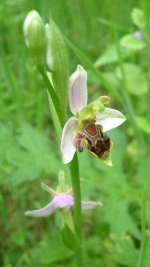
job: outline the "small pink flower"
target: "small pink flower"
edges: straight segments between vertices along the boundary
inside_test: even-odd
[[[76,70],[71,76],[69,80],[69,101],[70,109],[74,116],[69,119],[66,123],[63,129],[61,144],[61,148],[63,163],[66,164],[72,160],[74,155],[76,151],[83,151],[83,145],[85,144],[91,153],[103,160],[110,163],[108,159],[109,153],[111,149],[111,141],[109,137],[104,133],[118,126],[123,123],[126,119],[124,115],[120,111],[113,109],[104,107],[104,104],[107,104],[109,102],[109,98],[106,96],[99,97],[97,100],[87,105],[87,74],[82,66],[78,65]]]
[[[26,217],[27,216],[38,217],[44,217],[48,216],[52,214],[58,209],[60,209],[64,211],[68,211],[70,209],[74,206],[74,199],[72,195],[72,190],[69,190],[65,192],[60,192],[56,191],[44,184],[42,184],[42,187],[47,191],[53,195],[53,198],[51,202],[47,205],[41,209],[30,211],[25,212]],[[89,210],[94,208],[98,206],[102,206],[102,203],[100,202],[88,201],[81,201],[81,204],[82,210]]]

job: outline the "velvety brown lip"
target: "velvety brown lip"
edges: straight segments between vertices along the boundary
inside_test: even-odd
[[[108,158],[111,146],[111,141],[109,137],[107,136],[106,135],[103,139],[103,140],[98,139],[95,145],[96,146],[91,146],[89,149],[91,152],[95,154],[98,158],[102,159],[106,159]]]
[[[105,134],[103,133],[102,128],[100,125],[97,125],[93,123],[89,123],[91,124],[88,124],[84,127],[83,132],[79,133],[76,137],[74,141],[75,146],[78,151],[82,152],[83,150],[83,144],[86,143],[87,147],[87,148],[91,153],[95,154],[98,158],[102,159],[106,159],[108,158],[111,147],[111,141],[109,137]]]

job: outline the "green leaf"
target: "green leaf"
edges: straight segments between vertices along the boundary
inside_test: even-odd
[[[87,253],[93,257],[93,256],[97,256],[102,254],[103,250],[102,251],[103,247],[102,240],[98,237],[100,236],[92,236],[87,239],[86,240],[86,245],[85,243]]]
[[[146,93],[148,91],[147,82],[145,77],[142,71],[139,66],[138,66],[134,64],[129,63],[125,63],[123,66],[125,74],[126,81],[127,87],[127,89],[129,92],[130,93],[137,96],[141,96],[141,95]],[[122,79],[122,73],[120,67],[117,67],[116,72],[116,74],[119,79]]]
[[[125,192],[124,187],[124,183],[122,183],[122,187],[121,188],[119,184],[118,186],[118,190],[109,193],[107,197],[106,201],[104,201],[104,212],[103,216],[104,220],[108,222],[110,224],[111,232],[120,235],[124,234],[128,232],[130,233],[137,238],[141,237],[140,236],[140,233],[135,222],[134,222],[129,213],[129,204],[130,200],[129,196],[127,197],[124,196]]]
[[[134,35],[135,34],[128,34],[124,36],[120,39],[120,42],[121,46],[134,51],[135,49],[135,51],[142,50],[145,46],[145,42],[142,40],[137,39]]]
[[[19,138],[19,144],[25,149],[30,152],[34,159],[37,164],[38,166],[38,164],[47,172],[51,171],[52,172],[56,173],[60,164],[58,164],[58,160],[57,155],[53,152],[53,150],[55,146],[55,151],[57,151],[57,147],[55,144],[53,148],[53,141],[50,140],[50,136],[48,139],[48,137],[43,131],[43,133],[38,131],[34,128],[27,124],[22,125],[21,134]]]
[[[111,84],[113,85],[113,88],[116,88],[116,92],[120,86],[120,83],[114,73],[110,72],[104,72],[103,74],[105,79]],[[88,73],[88,80],[90,84],[98,84],[99,82],[99,81],[98,77],[95,76],[93,72],[89,70]]]
[[[143,11],[137,8],[134,8],[132,11],[131,16],[133,23],[138,27],[142,29],[146,28],[145,27],[145,22],[144,15]]]
[[[100,67],[104,65],[115,63],[119,61],[118,53],[117,48],[115,44],[110,45],[107,49],[106,47],[106,49],[100,57],[96,60],[95,65],[95,66]],[[121,57],[124,59],[130,56],[132,52],[127,48],[129,47],[125,48],[127,47],[121,47],[120,49]]]
[[[71,250],[75,251],[77,247],[78,249],[79,245],[79,241],[78,238],[67,225],[66,223],[65,226],[63,228],[61,232],[64,243],[68,249],[69,248]]]
[[[36,261],[40,262],[41,267],[42,266],[45,264],[54,264],[54,263],[59,261],[60,263],[64,261],[65,260],[70,259],[70,258],[73,254],[73,252],[72,252],[65,247],[62,241],[61,236],[59,232],[54,230],[50,233],[47,233],[43,238],[43,239],[35,248],[30,251],[32,258]]]
[[[118,87],[119,89],[120,83],[114,73],[110,72],[106,72],[105,71],[104,76],[112,85],[113,83],[114,88],[116,88],[116,91]]]
[[[113,256],[114,258],[117,262],[122,264],[126,266],[130,266],[131,267],[136,266],[136,264],[138,256],[138,251],[137,251],[133,242],[133,241],[129,235],[127,236],[128,235],[120,237],[113,235],[111,240],[112,241],[107,244],[107,247],[109,251]]]
[[[2,163],[6,161],[9,165],[9,173],[7,174],[7,169],[4,167],[4,172],[8,175],[9,181],[12,185],[17,185],[26,181],[31,181],[38,178],[42,175],[56,175],[61,168],[61,164],[56,153],[57,149],[53,144],[49,137],[44,133],[39,131],[28,124],[23,124],[19,135],[15,136],[11,132],[7,127],[1,125],[1,129],[0,144],[3,151],[0,155],[0,160]]]
[[[136,118],[137,124],[140,129],[147,134],[150,134],[150,119],[146,117],[138,116]]]
[[[26,152],[25,153],[18,153],[11,158],[9,158],[9,162],[11,163],[13,162],[15,168],[9,176],[9,182],[13,185],[15,186],[27,181],[32,181],[36,179],[40,176],[41,172],[41,167],[36,164],[32,155]],[[18,155],[20,154],[20,156]],[[18,157],[18,161],[17,159]]]

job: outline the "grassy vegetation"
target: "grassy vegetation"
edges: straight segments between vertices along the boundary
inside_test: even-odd
[[[73,252],[65,247],[58,229],[61,214],[43,219],[27,218],[23,215],[26,210],[39,208],[49,201],[49,196],[40,187],[41,181],[55,188],[57,184],[57,176],[60,169],[64,168],[61,163],[61,158],[59,146],[49,110],[45,85],[31,58],[25,45],[22,29],[23,22],[26,15],[30,10],[34,9],[38,11],[46,23],[51,15],[64,35],[68,51],[70,67],[70,73],[75,70],[77,64],[81,64],[88,72],[88,80],[89,102],[101,95],[109,95],[112,99],[109,107],[118,109],[126,115],[127,119],[125,124],[109,133],[114,145],[112,153],[113,168],[109,168],[99,160],[92,157],[85,151],[79,154],[81,176],[84,180],[82,187],[82,198],[103,201],[103,207],[83,214],[85,251],[87,255],[87,266],[98,267],[150,267],[150,199],[149,195],[150,185],[150,155],[149,151],[150,137],[150,115],[149,111],[150,91],[150,59],[149,1],[139,1],[129,0],[125,1],[69,0],[57,0],[53,1],[39,0],[1,0],[0,7],[0,157],[0,267],[49,267],[71,267],[75,266]],[[137,31],[141,33],[141,40],[134,35]]]

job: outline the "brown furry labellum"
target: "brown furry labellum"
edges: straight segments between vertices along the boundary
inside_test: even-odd
[[[111,147],[111,141],[109,137],[105,134],[103,133],[102,126],[94,124],[95,123],[90,123],[86,125],[81,133],[77,134],[76,138],[75,136],[75,141],[74,143],[77,150],[81,152],[83,151],[83,144],[86,143],[88,149],[91,153],[95,155],[99,158],[104,160],[108,158]]]

